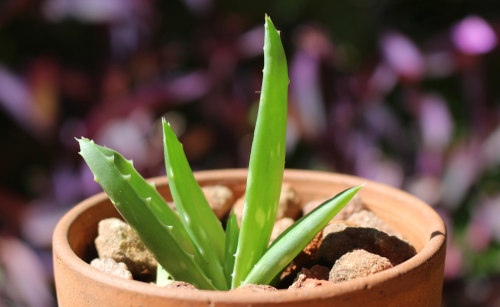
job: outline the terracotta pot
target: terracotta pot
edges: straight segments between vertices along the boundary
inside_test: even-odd
[[[299,194],[303,202],[314,199],[329,197],[346,188],[365,183],[360,195],[367,206],[406,238],[417,249],[417,254],[410,259],[388,270],[363,278],[311,289],[285,290],[262,293],[240,293],[217,291],[174,289],[163,289],[151,284],[138,281],[126,280],[106,274],[90,266],[87,262],[95,255],[94,242],[97,232],[97,223],[104,218],[119,215],[103,192],[83,201],[65,215],[58,224],[53,235],[53,256],[58,306],[177,306],[263,306],[267,305],[288,306],[441,306],[441,299],[445,253],[446,230],[443,221],[433,209],[415,197],[394,188],[357,177],[315,171],[285,170],[284,181],[292,184]],[[229,186],[238,196],[243,194],[246,181],[246,170],[198,171],[196,178],[202,186],[219,183]],[[157,186],[162,194],[168,199],[169,195],[166,178],[154,178]]]

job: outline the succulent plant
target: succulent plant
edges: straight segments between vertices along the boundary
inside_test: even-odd
[[[191,170],[181,144],[169,124],[162,120],[165,163],[169,186],[177,212],[171,209],[152,183],[148,182],[134,169],[132,161],[126,159],[116,151],[98,145],[86,138],[79,139],[80,152],[99,183],[122,216],[135,230],[161,266],[173,279],[188,282],[200,289],[226,290],[246,284],[269,284],[337,213],[348,203],[361,187],[354,187],[339,193],[296,222],[269,245],[272,228],[275,222],[285,163],[288,78],[286,58],[279,34],[270,18],[265,16],[264,63],[263,80],[259,108],[250,158],[245,197],[244,210],[240,228],[233,213],[229,216],[225,229],[210,207]]]

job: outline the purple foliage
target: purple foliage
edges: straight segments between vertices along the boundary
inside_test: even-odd
[[[75,137],[86,136],[122,152],[147,177],[164,174],[158,118],[166,116],[179,134],[194,169],[246,167],[256,104],[261,80],[262,20],[253,16],[260,2],[245,3],[248,13],[212,0],[187,0],[178,2],[145,0],[110,1],[82,0],[10,1],[0,4],[0,45],[0,107],[5,148],[0,170],[4,178],[0,185],[0,261],[4,280],[16,282],[6,288],[0,277],[0,297],[31,304],[35,292],[44,305],[53,303],[45,279],[50,278],[51,269],[43,260],[50,252],[50,234],[58,217],[81,199],[100,190],[78,155]],[[439,15],[440,28],[427,29],[427,24],[394,4],[350,4],[325,3],[325,11],[335,13],[336,5],[357,7],[356,14],[345,10],[343,19],[325,20],[312,3],[277,5],[275,21],[282,28],[290,69],[290,104],[287,155],[287,167],[314,168],[345,172],[384,182],[408,190],[434,206],[446,220],[449,231],[446,272],[450,279],[478,273],[476,263],[493,258],[480,256],[499,251],[500,233],[495,217],[500,214],[498,192],[500,146],[498,73],[499,67],[497,28],[498,18],[487,19],[488,14],[466,15],[461,19]],[[385,9],[406,14],[402,25],[396,15],[381,19],[377,14]],[[26,281],[25,268],[41,274],[36,279]],[[41,30],[42,41],[30,35],[34,24]],[[24,269],[14,266],[19,259],[27,263]],[[497,264],[487,266],[499,274]]]

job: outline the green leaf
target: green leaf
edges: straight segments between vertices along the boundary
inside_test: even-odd
[[[232,211],[228,219],[226,226],[226,241],[225,248],[226,246],[224,265],[224,270],[226,277],[227,282],[228,280],[228,287],[231,287],[232,276],[234,268],[235,259],[235,255],[237,247],[238,241],[239,229],[236,214]]]
[[[156,280],[155,284],[160,287],[162,287],[166,286],[174,281],[172,278],[172,276],[160,265],[162,264],[158,264],[157,267],[156,276]]]
[[[80,153],[88,165],[94,175],[96,180],[107,194],[117,209],[130,226],[135,230],[147,248],[151,251],[159,263],[177,280],[186,281],[202,289],[216,289],[212,282],[204,273],[200,266],[201,257],[192,243],[177,214],[168,207],[165,201],[153,186],[149,183],[133,168],[132,163],[115,151],[98,145],[87,139],[83,138],[78,140],[80,147]]]
[[[361,187],[357,186],[346,190],[340,193],[323,203],[308,214],[300,219],[279,236],[272,244],[260,260],[253,268],[242,284],[269,284],[275,276],[283,270],[315,236],[320,230],[324,228],[333,217],[351,200]]]
[[[279,34],[269,17],[266,15],[265,24],[264,60],[263,81],[261,92],[260,102],[250,159],[245,198],[245,202],[236,256],[232,287],[238,287],[255,264],[263,254],[267,247],[276,216],[283,175],[286,146],[287,92],[289,83],[286,58]]]
[[[227,289],[227,282],[225,276],[223,267],[225,244],[225,234],[222,225],[209,205],[199,185],[194,177],[181,145],[170,126],[163,119],[164,145],[165,165],[171,193],[180,217],[190,237],[198,251],[202,256],[202,266],[206,274],[213,279],[213,282],[218,289],[222,290]]]

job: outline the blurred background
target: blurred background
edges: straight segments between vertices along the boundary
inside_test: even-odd
[[[449,231],[443,306],[500,306],[500,293],[493,291],[500,286],[500,225],[500,100],[500,1],[437,0],[433,1],[401,0],[397,1],[353,0],[345,1],[271,0],[238,1],[222,0],[1,0],[0,9],[0,306],[55,306],[52,275],[51,234],[57,220],[81,199],[100,191],[79,155],[75,137],[85,136],[113,148],[130,158],[145,177],[164,174],[159,120],[163,115],[175,127],[194,170],[246,167],[261,81],[264,12],[270,15],[281,32],[289,63],[290,83],[287,167],[344,172],[376,180],[410,191],[430,204],[444,217]]]

